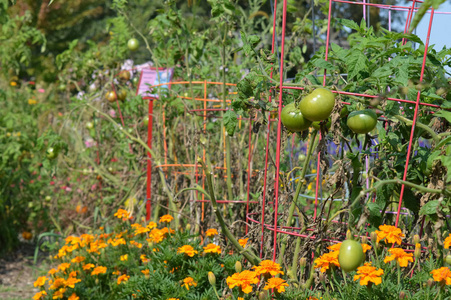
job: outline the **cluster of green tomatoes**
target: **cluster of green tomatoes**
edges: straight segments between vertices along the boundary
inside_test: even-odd
[[[299,103],[293,102],[285,106],[281,113],[281,120],[284,126],[289,130],[293,132],[300,132],[305,130],[312,126],[318,130],[320,127],[320,123],[328,119],[332,112],[335,105],[335,95],[327,89],[323,88],[318,88],[302,99]],[[356,111],[349,113],[347,120],[347,125],[354,133],[361,134],[365,134],[370,132],[376,127],[377,121],[377,115],[372,109],[365,109],[364,110]],[[348,114],[345,106],[345,111],[344,115]],[[330,127],[330,123],[325,125]]]

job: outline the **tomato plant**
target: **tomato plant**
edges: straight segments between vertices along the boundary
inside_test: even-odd
[[[318,88],[308,95],[301,100],[299,107],[301,111],[305,118],[311,121],[321,121],[327,119],[330,115],[332,111],[335,104],[335,95],[327,89],[322,88]]]
[[[291,102],[282,109],[281,116],[281,120],[284,126],[288,129],[293,132],[299,132],[308,129],[312,122],[306,119],[303,115],[300,109],[296,106],[295,102]]]
[[[339,252],[338,260],[340,264],[341,269],[345,271],[345,272],[349,272],[353,271],[359,267],[363,262],[364,258],[364,254],[362,246],[359,242],[352,240],[347,240],[343,241],[340,247]]]
[[[363,134],[371,132],[376,126],[377,122],[377,115],[373,110],[369,109],[364,110],[351,112],[348,116],[347,121],[347,125],[354,133]]]
[[[130,51],[136,51],[139,47],[139,41],[137,39],[133,38],[131,39],[129,39],[127,43],[127,46]]]

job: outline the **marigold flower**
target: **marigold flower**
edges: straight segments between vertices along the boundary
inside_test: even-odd
[[[337,243],[327,247],[327,249],[334,251],[339,251],[342,243],[340,242],[338,243]]]
[[[79,263],[84,261],[85,259],[85,257],[81,256],[77,256],[70,261],[73,263]]]
[[[183,253],[191,257],[192,257],[199,252],[198,251],[194,249],[191,245],[185,245],[183,246],[178,248],[178,249],[177,253],[179,254]]]
[[[250,238],[246,238],[244,239],[239,239],[238,241],[240,245],[244,248],[246,246],[247,242],[249,239]]]
[[[284,274],[284,272],[280,270],[281,268],[279,264],[274,262],[270,260],[264,260],[260,262],[259,266],[255,266],[252,268],[256,270],[257,275],[267,274],[268,273],[273,276],[277,275],[278,274]]]
[[[116,216],[118,218],[123,220],[124,221],[130,218],[130,213],[123,209],[118,209],[118,211],[113,215]]]
[[[59,278],[59,277],[55,279],[50,286],[49,289],[57,289],[65,285],[65,279],[63,278]],[[50,285],[50,282],[49,283]]]
[[[141,256],[140,254],[140,258],[143,263],[147,263],[151,260],[147,258],[145,254],[142,254]]]
[[[74,293],[67,299],[70,300],[79,300],[79,297]]]
[[[70,267],[70,263],[62,263],[58,266],[58,270],[63,272]]]
[[[357,268],[357,275],[354,276],[354,281],[360,280],[359,285],[360,283],[361,286],[366,285],[368,285],[370,281],[376,285],[380,284],[382,282],[381,277],[384,273],[385,272],[381,269],[377,269],[376,267],[371,266],[371,263],[365,263],[364,266],[361,266]]]
[[[120,276],[119,276],[117,280],[117,285],[121,284],[123,282],[129,281],[127,280],[131,277],[125,274]]]
[[[101,266],[97,266],[99,267],[95,267],[93,271],[92,270],[91,275],[105,274],[107,269],[107,267]]]
[[[39,287],[44,285],[47,279],[47,277],[46,276],[42,276],[38,278],[37,279],[34,283],[34,287]]]
[[[251,284],[256,284],[260,281],[257,277],[257,272],[246,270],[239,273],[236,273],[231,276],[227,277],[226,281],[229,288],[231,289],[235,287],[240,287],[243,292],[247,294],[251,292],[252,292],[252,288]]]
[[[213,229],[208,229],[205,233],[207,237],[212,237],[219,234],[217,230],[212,228]]]
[[[46,291],[41,291],[37,293],[33,296],[32,300],[33,299],[34,300],[38,300],[42,298],[43,296],[47,295]]]
[[[160,230],[156,228],[152,229],[149,235],[149,238],[145,240],[147,240],[149,242],[158,243],[164,240],[164,233]]]
[[[221,247],[218,245],[216,245],[212,243],[209,244],[205,247],[203,247],[205,253],[214,253],[221,254]]]
[[[144,227],[138,224],[139,226],[138,225],[135,229],[134,227],[135,231],[134,234],[135,236],[143,233],[149,232],[151,230],[147,227]]]
[[[405,252],[403,249],[399,248],[392,248],[388,250],[391,255],[392,256],[388,256],[384,259],[384,263],[386,263],[395,260],[397,261],[400,267],[407,267],[408,263],[409,262],[413,262],[413,255],[414,254]]]
[[[386,244],[390,244],[395,243],[399,245],[401,244],[401,239],[405,236],[402,232],[401,229],[391,225],[380,225],[378,230],[374,231],[377,233],[377,242],[382,241],[383,239]]]
[[[48,274],[53,275],[58,272],[58,270],[54,268],[50,269],[52,270],[49,270]]]
[[[433,270],[430,272],[433,276],[434,281],[435,281],[446,284],[447,285],[451,285],[451,270],[447,267],[441,267],[441,268]]]
[[[177,298],[169,298],[166,300],[180,300]]]
[[[322,268],[319,270],[323,273],[327,271],[331,265],[333,265],[337,267],[340,267],[338,260],[339,251],[334,251],[332,252],[326,253],[321,256],[314,261],[314,268]]]
[[[159,222],[161,223],[166,222],[164,223],[169,223],[174,219],[171,215],[167,214],[168,215],[165,215],[161,217],[160,218]]]
[[[87,270],[91,269],[95,267],[94,264],[90,263],[91,264],[86,264],[82,266],[83,270]]]
[[[74,288],[75,284],[82,281],[80,280],[82,279],[78,279],[74,277],[69,277],[65,282],[65,286],[67,287]]]
[[[449,236],[445,239],[444,244],[444,248],[446,249],[450,248],[451,244],[451,234],[449,234]]]
[[[150,273],[151,272],[147,269],[140,271],[145,275],[149,275]]]
[[[286,282],[286,281],[280,278],[276,277],[271,277],[273,278],[269,278],[263,290],[276,289],[278,293],[286,292],[285,291],[285,287],[288,286],[289,286]]]
[[[369,250],[371,250],[371,246],[365,243],[362,243],[361,245],[364,253],[365,253]]]
[[[183,280],[183,284],[180,286],[184,286],[188,291],[190,286],[195,286],[193,287],[197,286],[197,284],[192,277],[188,277]]]
[[[53,299],[62,299],[64,296],[64,292],[67,290],[64,288],[62,288],[58,290],[53,293]]]
[[[120,258],[121,261],[127,261],[128,259],[128,254],[124,254],[126,255],[121,255]]]
[[[150,229],[152,229],[157,227],[157,224],[154,222],[149,222],[146,227]]]
[[[115,247],[119,245],[126,245],[126,243],[125,239],[121,238],[117,238],[119,239],[110,239],[109,238],[108,243]]]

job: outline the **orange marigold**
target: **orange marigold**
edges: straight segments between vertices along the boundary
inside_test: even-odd
[[[165,215],[161,217],[160,216],[159,222],[161,223],[166,222],[164,223],[169,223],[174,219],[171,215],[167,214],[168,215]]]
[[[92,270],[91,275],[105,274],[107,269],[107,267],[101,266],[97,266],[99,267],[95,267],[93,271]]]
[[[70,300],[79,300],[80,298],[74,293],[67,299]]]
[[[121,284],[123,282],[129,281],[127,280],[131,277],[125,274],[120,276],[119,276],[117,280],[117,285]]]
[[[205,233],[207,237],[211,237],[219,234],[217,230],[212,228],[213,229],[208,229]]]
[[[127,261],[128,259],[128,254],[124,254],[126,255],[121,255],[120,258],[121,261]]]
[[[67,287],[74,288],[76,283],[81,282],[81,279],[78,279],[74,277],[69,277],[65,282],[65,286]]]
[[[381,277],[384,273],[385,272],[381,269],[377,269],[376,267],[371,266],[371,263],[365,263],[364,266],[361,266],[357,268],[357,275],[354,276],[354,281],[356,281],[360,279],[360,282],[359,282],[361,286],[366,285],[368,285],[370,281],[376,285],[380,284],[382,281]]]
[[[205,247],[203,247],[205,253],[214,253],[221,254],[221,247],[218,245],[216,245],[212,243],[209,244]]]
[[[327,249],[334,251],[339,251],[342,243],[340,242],[338,243],[337,243],[333,245],[327,247]]]
[[[79,263],[84,261],[85,259],[85,257],[81,256],[77,256],[70,261],[73,263]]]
[[[62,299],[64,296],[64,292],[67,290],[64,288],[62,288],[58,290],[53,293],[53,299]]]
[[[226,280],[228,287],[231,289],[235,287],[240,287],[243,292],[247,294],[251,292],[252,292],[252,288],[251,284],[256,284],[260,281],[257,277],[257,272],[246,270],[240,273],[236,273],[231,276],[229,276]]]
[[[34,283],[34,287],[39,287],[44,285],[47,279],[47,277],[43,276],[42,276],[38,278],[37,279]]]
[[[286,292],[285,291],[285,287],[288,286],[289,286],[286,282],[286,281],[280,278],[276,277],[271,277],[273,278],[269,278],[264,288],[264,290],[272,289],[276,289],[278,293]]]
[[[371,246],[367,244],[363,243],[361,245],[363,249],[364,254],[365,253],[369,250],[371,250]]]
[[[378,230],[375,231],[377,235],[377,242],[382,241],[383,239],[386,244],[390,244],[395,243],[399,245],[401,244],[401,239],[405,236],[402,232],[401,229],[391,225],[380,225]]]
[[[191,245],[185,245],[183,246],[178,248],[178,249],[177,253],[180,254],[184,253],[185,254],[188,256],[193,257],[196,253],[197,255],[198,251],[194,249]]]
[[[91,269],[95,267],[94,264],[90,263],[91,264],[86,264],[82,266],[83,270],[87,270]]]
[[[249,239],[250,238],[245,238],[247,239],[239,239],[238,241],[240,245],[244,248],[246,246],[247,242]]]
[[[444,248],[447,249],[451,246],[451,234],[449,234],[449,236],[445,239],[444,244]]]
[[[408,263],[409,262],[413,262],[413,255],[414,254],[405,252],[403,249],[399,248],[392,248],[388,250],[391,255],[392,256],[388,256],[384,259],[384,263],[386,263],[395,260],[397,261],[400,267],[407,267]]]
[[[278,275],[276,274],[281,274],[283,275],[284,273],[281,269],[280,265],[270,260],[264,260],[260,262],[259,266],[254,266],[253,268],[257,274],[258,275],[266,274],[268,273],[273,276]]]
[[[334,251],[332,252],[326,253],[314,260],[314,268],[322,268],[319,270],[323,273],[330,268],[331,265],[338,267],[340,267],[338,260],[339,251]]]
[[[447,267],[441,267],[441,268],[433,270],[430,272],[433,276],[434,281],[435,281],[446,284],[447,285],[451,285],[451,270]]]
[[[184,287],[183,286],[188,290],[189,290],[189,287],[192,286],[196,287],[197,285],[197,284],[192,277],[188,277],[183,280],[183,284],[180,286]]]
[[[32,300],[33,299],[34,300],[38,300],[42,298],[43,296],[47,295],[46,291],[41,291],[37,293],[33,296]]]
[[[124,221],[130,218],[130,213],[123,209],[118,209],[118,211],[113,215],[120,219],[124,220]]]

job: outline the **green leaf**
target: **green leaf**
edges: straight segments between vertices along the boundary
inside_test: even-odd
[[[348,54],[348,80],[350,80],[357,76],[360,72],[368,70],[367,69],[368,59],[366,55],[364,54],[362,50],[358,49],[354,49],[353,51]]]
[[[420,210],[420,215],[432,215],[437,213],[437,210],[440,203],[438,200],[434,200],[427,202]]]
[[[322,69],[333,70],[338,69],[333,64],[328,61],[327,61],[322,58],[317,58],[319,59],[315,59],[313,63],[315,67],[322,68]]]
[[[351,29],[358,30],[356,31],[360,30],[360,26],[355,22],[351,20],[347,19],[340,19],[340,22],[345,26]]]
[[[223,121],[224,119],[224,125],[228,135],[231,136],[233,136],[235,132],[238,120],[237,116],[235,112],[231,110],[227,110],[224,114]]]
[[[451,112],[449,111],[441,110],[436,113],[435,112],[435,116],[443,117],[444,118],[449,122],[451,122]]]
[[[389,76],[392,75],[392,70],[389,65],[385,65],[381,67],[380,67],[374,71],[372,75],[370,76],[381,79]]]

